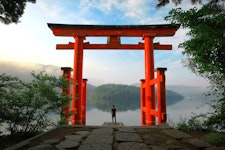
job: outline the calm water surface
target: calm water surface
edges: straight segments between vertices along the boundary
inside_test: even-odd
[[[193,117],[193,113],[199,114],[207,111],[208,109],[208,107],[206,106],[202,107],[198,107],[205,103],[205,100],[196,99],[188,97],[183,100],[173,105],[167,106],[167,120],[169,120],[173,122],[177,122],[182,118],[191,118],[192,115]],[[105,122],[111,122],[111,113],[109,112],[104,112],[95,108],[88,111],[87,112],[86,124],[89,125],[101,125]],[[140,124],[140,109],[138,109],[134,111],[128,110],[130,111],[121,112],[117,112],[117,122],[122,122],[125,124],[123,125],[132,126],[139,126]]]

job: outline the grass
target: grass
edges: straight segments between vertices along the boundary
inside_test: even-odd
[[[217,132],[214,132],[210,133],[204,136],[202,139],[203,140],[208,143],[215,146],[225,146],[225,133]]]

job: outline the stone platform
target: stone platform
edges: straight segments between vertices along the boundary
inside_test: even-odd
[[[179,150],[195,150],[209,150],[220,149],[210,145],[206,143],[201,140],[194,138],[189,135],[182,132],[178,130],[174,129],[167,125],[151,126],[147,127],[135,126],[125,126],[121,123],[114,124],[108,123],[104,123],[103,126],[63,126],[32,138],[25,141],[14,146],[7,148],[10,150],[18,149],[19,150],[27,149],[30,150],[69,150],[73,149],[78,150]]]
[[[117,127],[121,127],[125,125],[121,122],[115,122],[117,123],[109,122],[103,122],[105,123],[101,126]]]

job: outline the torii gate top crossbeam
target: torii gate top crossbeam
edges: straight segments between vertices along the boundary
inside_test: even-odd
[[[54,35],[57,36],[107,36],[114,36],[143,37],[143,35],[153,34],[157,37],[168,36],[173,36],[177,30],[180,26],[179,24],[173,24],[175,25],[170,24],[152,25],[80,25],[60,24],[54,24],[48,23],[48,27],[52,30]]]

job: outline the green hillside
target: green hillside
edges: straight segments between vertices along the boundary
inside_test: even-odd
[[[113,104],[114,105],[115,105],[118,111],[134,110],[140,108],[140,88],[135,86],[124,85],[120,84],[105,84],[95,88],[93,91],[91,91],[88,99],[93,106],[101,110],[105,111],[109,111]],[[176,103],[182,100],[183,96],[175,92],[170,90],[166,90],[167,105],[171,105]]]

